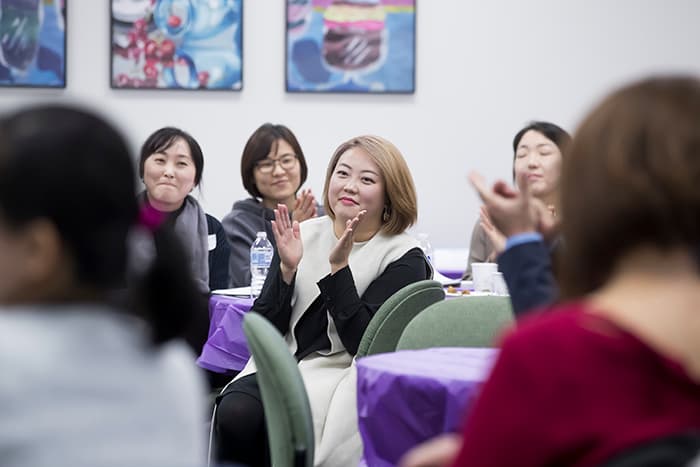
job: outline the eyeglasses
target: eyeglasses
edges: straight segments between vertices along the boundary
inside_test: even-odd
[[[276,164],[279,164],[282,169],[288,171],[296,167],[298,157],[295,155],[291,154],[289,155],[285,155],[276,160],[267,158],[259,161],[256,164],[256,168],[260,173],[265,174],[269,174],[273,172]]]

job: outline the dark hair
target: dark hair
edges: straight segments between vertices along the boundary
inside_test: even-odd
[[[203,153],[199,144],[190,134],[178,128],[172,127],[163,127],[150,135],[143,144],[141,148],[139,162],[139,175],[142,179],[144,175],[144,165],[146,160],[155,153],[161,152],[169,148],[174,144],[176,139],[181,138],[188,144],[195,167],[195,177],[194,182],[195,186],[199,185],[202,177],[204,164],[203,157]]]
[[[262,194],[259,191],[255,183],[254,171],[257,163],[267,157],[271,151],[276,150],[277,140],[281,139],[287,142],[292,148],[299,161],[300,167],[300,183],[298,188],[306,181],[308,170],[305,158],[302,149],[295,136],[290,129],[283,125],[277,124],[265,123],[253,132],[249,138],[244,148],[241,158],[241,176],[243,185],[250,195],[257,198],[262,198]]]
[[[26,109],[0,118],[0,214],[7,225],[18,229],[35,220],[44,219],[54,225],[68,254],[75,265],[75,279],[79,286],[101,292],[106,299],[126,283],[128,249],[127,238],[138,217],[133,163],[128,145],[122,135],[101,118],[85,110],[63,106],[53,105]],[[151,269],[143,277],[142,296],[135,296],[133,301],[149,306],[131,311],[142,316],[151,324],[154,342],[160,343],[182,334],[197,310],[189,304],[195,304],[198,297],[193,279],[188,276],[175,241],[165,229],[154,234],[156,253]]]
[[[557,125],[550,122],[542,121],[532,121],[516,133],[512,142],[513,152],[513,163],[512,174],[514,182],[515,180],[515,164],[517,149],[523,136],[529,131],[532,130],[539,132],[551,141],[555,143],[561,154],[563,160],[568,146],[571,142],[571,137],[569,133]]]
[[[689,77],[667,77],[647,79],[627,86],[610,95],[587,116],[576,133],[563,169],[562,202],[565,215],[562,226],[565,243],[563,267],[563,291],[566,297],[577,297],[597,289],[607,282],[621,258],[640,246],[648,245],[659,249],[688,248],[691,253],[696,253],[700,232],[700,80]]]
[[[563,155],[563,149],[571,142],[571,135],[563,129],[557,125],[546,121],[532,121],[515,134],[512,145],[514,153],[515,154],[521,139],[528,131],[533,130],[543,134],[548,139],[555,143],[562,153]]]

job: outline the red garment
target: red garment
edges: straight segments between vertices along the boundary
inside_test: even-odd
[[[463,446],[453,466],[485,467],[572,466],[595,466],[635,444],[658,437],[700,427],[700,385],[689,378],[680,365],[659,354],[635,337],[605,318],[588,312],[585,303],[572,303],[527,319],[503,341],[502,350],[492,372],[465,424]]]

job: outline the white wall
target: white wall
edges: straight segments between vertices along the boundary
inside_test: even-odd
[[[632,78],[654,72],[684,71],[700,74],[700,2],[692,0],[494,0],[488,2],[457,0],[419,0],[417,12],[417,92],[411,96],[285,94],[284,89],[284,2],[280,0],[246,0],[244,8],[244,88],[242,92],[119,91],[109,89],[109,0],[68,0],[68,86],[65,91],[0,89],[0,110],[45,100],[78,100],[108,112],[128,132],[135,149],[152,130],[167,124],[179,126],[193,134],[205,149],[204,200],[206,210],[221,218],[229,210],[233,201],[245,197],[239,174],[239,157],[248,135],[265,120],[289,125],[297,135],[310,163],[309,185],[320,197],[326,165],[334,148],[345,139],[363,133],[375,133],[389,138],[402,150],[412,170],[418,188],[420,215],[416,231],[428,231],[436,247],[466,247],[479,203],[466,182],[466,172],[476,168],[490,178],[510,176],[512,135],[530,119],[548,119],[572,130],[585,111],[610,88]]]

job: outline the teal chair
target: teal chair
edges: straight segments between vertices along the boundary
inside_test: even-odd
[[[251,354],[257,367],[257,378],[261,393],[265,416],[269,441],[271,463],[275,467],[312,467],[314,463],[314,436],[312,416],[307,393],[298,366],[281,334],[267,319],[255,312],[249,312],[244,316],[243,327]]]
[[[384,304],[378,309],[368,325],[361,339],[356,356],[358,358],[365,356],[379,353],[395,351],[397,342],[407,324],[419,313],[433,303],[444,300],[445,294],[441,284],[433,280],[422,280],[408,285],[399,290],[386,300]]]
[[[424,310],[408,323],[397,344],[396,350],[417,349],[436,347],[493,347],[495,338],[503,328],[512,323],[514,319],[509,297],[501,296],[476,296],[450,299],[435,303]]]

